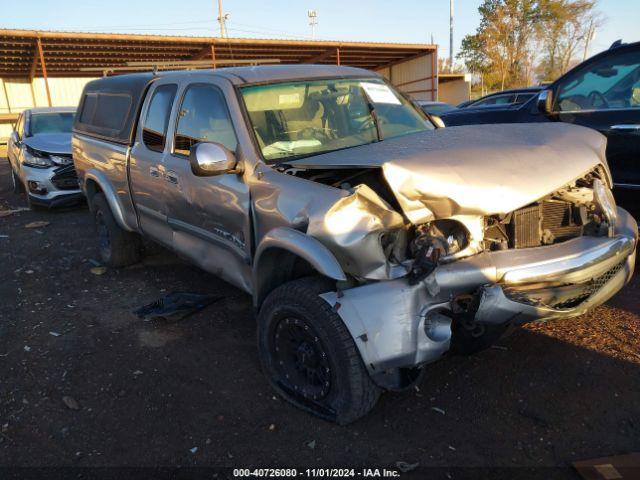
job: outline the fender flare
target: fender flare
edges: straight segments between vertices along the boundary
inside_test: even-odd
[[[321,274],[337,281],[347,281],[346,276],[341,266],[331,251],[317,239],[288,227],[277,227],[268,232],[263,238],[256,249],[253,265],[254,305],[258,306],[264,296],[263,292],[265,283],[262,277],[261,268],[265,252],[272,249],[283,250],[301,258],[306,261],[317,271]]]
[[[105,196],[114,217],[120,227],[127,231],[136,231],[136,229],[131,227],[126,223],[124,215],[124,210],[113,187],[105,174],[99,170],[91,169],[86,172],[84,176],[83,186],[83,190],[88,199],[86,186],[88,181],[92,181],[96,183],[101,191]]]

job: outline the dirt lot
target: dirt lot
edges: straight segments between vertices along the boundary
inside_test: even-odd
[[[417,390],[401,394],[385,394],[373,413],[350,427],[339,427],[311,417],[276,398],[259,370],[250,298],[229,285],[190,266],[166,252],[158,251],[136,266],[95,276],[90,260],[98,258],[92,221],[86,207],[63,211],[25,211],[0,218],[0,465],[41,466],[393,466],[398,460],[428,466],[566,466],[575,460],[640,451],[640,286],[637,279],[606,306],[578,319],[531,325],[502,340],[499,346],[472,357],[450,357],[428,367],[426,377]],[[131,311],[174,290],[220,294],[224,299],[179,323],[142,322]],[[23,199],[11,193],[7,162],[0,160],[0,210],[26,206]],[[35,220],[50,222],[40,229],[24,227]],[[67,395],[77,402],[77,409],[69,408],[62,399]],[[575,478],[569,469],[558,474],[563,478]]]

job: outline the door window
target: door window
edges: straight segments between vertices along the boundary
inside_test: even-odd
[[[188,87],[184,96],[178,116],[178,121],[175,138],[174,152],[181,155],[188,155],[192,146],[199,142],[216,142],[221,144],[231,151],[235,151],[237,146],[237,140],[225,100],[219,89],[211,85],[203,84],[195,84]]]
[[[556,101],[556,111],[602,110],[615,109],[640,108],[640,52],[634,51],[617,54],[613,53],[576,72],[564,80],[559,86]]]
[[[512,104],[516,97],[512,94],[507,94],[505,95],[498,95],[494,96],[484,99],[482,99],[472,104],[471,106],[476,107],[488,107],[498,105],[505,105]]]
[[[144,122],[142,136],[144,144],[151,150],[163,152],[166,141],[166,136],[171,110],[177,89],[177,85],[173,84],[159,86],[154,90]]]

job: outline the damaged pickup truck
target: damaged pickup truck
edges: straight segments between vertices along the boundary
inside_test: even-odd
[[[450,352],[471,353],[487,347],[511,327],[535,320],[577,316],[611,298],[632,277],[638,228],[634,219],[614,202],[605,154],[606,139],[596,131],[565,124],[489,125],[436,129],[428,117],[382,78],[364,69],[309,65],[243,68],[117,76],[87,83],[74,125],[73,159],[96,222],[103,261],[121,267],[139,260],[139,234],[162,244],[201,267],[252,294],[257,314],[259,355],[268,381],[285,399],[317,415],[344,425],[372,410],[382,390],[401,390],[420,380],[422,367]]]

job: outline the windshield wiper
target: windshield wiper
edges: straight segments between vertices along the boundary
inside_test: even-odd
[[[376,129],[377,139],[379,142],[383,140],[383,136],[380,125],[379,119],[374,105],[370,97],[364,88],[360,87],[368,108],[371,117],[374,123],[375,129]]]

